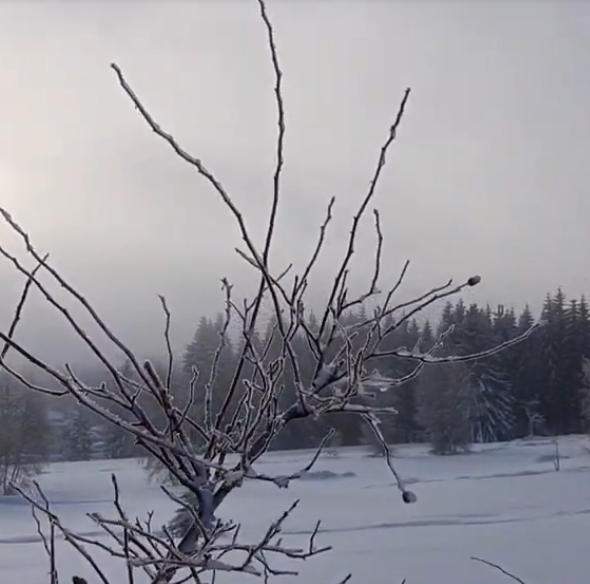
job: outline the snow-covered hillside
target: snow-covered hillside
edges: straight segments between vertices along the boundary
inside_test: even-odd
[[[545,439],[488,445],[470,454],[451,457],[433,457],[420,445],[396,449],[396,466],[419,499],[415,505],[404,505],[383,461],[360,452],[342,450],[337,458],[321,458],[312,474],[284,491],[265,483],[251,482],[231,496],[219,512],[220,517],[242,522],[244,537],[256,537],[296,498],[302,499],[299,507],[286,526],[286,539],[306,541],[317,519],[324,521],[319,543],[334,546],[334,551],[299,564],[302,582],[333,584],[350,571],[354,574],[353,583],[394,584],[405,578],[408,584],[502,584],[507,578],[497,570],[470,559],[474,555],[499,564],[530,584],[588,584],[590,571],[590,453],[581,437],[560,438],[561,470],[556,473],[552,459],[555,446]],[[144,516],[149,511],[155,510],[154,524],[162,524],[171,516],[174,506],[154,484],[148,483],[138,462],[128,460],[54,464],[40,479],[54,511],[61,516],[66,527],[93,535],[96,529],[84,513],[97,512],[112,514],[112,490],[110,475],[116,473],[129,514]],[[0,583],[46,584],[48,565],[28,505],[18,498],[0,499]],[[259,467],[267,474],[297,471],[309,461],[309,453],[268,454]],[[98,582],[84,563],[63,541],[57,542],[63,582],[69,582],[73,574],[87,575],[91,584]],[[115,559],[98,555],[108,574],[118,574],[121,567]],[[226,574],[218,582],[257,581],[255,576]],[[287,577],[279,579],[287,584],[295,579]]]

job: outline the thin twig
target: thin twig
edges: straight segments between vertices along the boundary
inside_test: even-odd
[[[526,582],[517,576],[509,572],[497,564],[481,558],[472,555],[471,560],[473,560],[482,563],[491,567],[499,571],[506,576],[516,582],[520,584],[526,584]]]

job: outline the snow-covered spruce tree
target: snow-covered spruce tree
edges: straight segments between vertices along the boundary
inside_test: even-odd
[[[175,580],[199,582],[208,571],[234,571],[264,576],[275,575],[273,557],[284,555],[291,561],[306,559],[328,550],[317,547],[313,536],[305,549],[286,549],[278,532],[295,508],[295,504],[272,523],[264,537],[258,542],[248,541],[237,526],[223,526],[214,518],[228,496],[238,496],[244,481],[265,481],[284,488],[312,466],[315,457],[303,471],[289,476],[271,476],[259,471],[256,464],[285,428],[305,420],[332,418],[344,413],[358,415],[380,436],[377,415],[395,413],[372,402],[371,393],[383,390],[384,378],[374,371],[379,360],[393,356],[415,363],[412,372],[386,380],[390,389],[416,378],[426,362],[430,370],[454,371],[464,363],[491,355],[529,336],[535,327],[512,341],[473,354],[436,356],[442,341],[434,343],[432,349],[383,347],[384,340],[406,321],[434,303],[480,283],[477,276],[435,287],[411,300],[396,305],[396,292],[408,269],[404,266],[398,283],[388,289],[380,277],[384,263],[380,214],[372,210],[377,241],[373,274],[359,296],[350,291],[351,263],[359,233],[359,226],[374,201],[390,147],[396,139],[411,90],[406,91],[378,153],[375,169],[366,192],[359,195],[359,204],[340,261],[331,261],[335,274],[315,327],[305,318],[309,281],[323,248],[336,200],[331,199],[309,262],[299,271],[272,268],[269,260],[278,224],[277,213],[281,204],[285,130],[285,105],[277,45],[264,1],[257,0],[275,75],[275,96],[278,115],[277,161],[273,176],[269,220],[261,245],[257,244],[232,196],[199,156],[192,155],[158,124],[135,92],[118,64],[111,67],[123,92],[152,132],[185,163],[189,164],[226,206],[241,234],[244,246],[237,251],[259,279],[258,291],[248,300],[234,299],[231,283],[224,279],[225,315],[239,325],[243,344],[236,358],[231,383],[213,396],[213,384],[207,384],[202,419],[194,419],[174,401],[167,377],[160,376],[150,361],[140,361],[130,347],[117,337],[81,292],[39,254],[32,239],[7,210],[0,208],[5,224],[23,241],[25,252],[41,265],[44,278],[40,279],[0,243],[0,252],[68,322],[80,340],[108,370],[108,382],[99,387],[85,385],[71,369],[61,372],[13,337],[14,330],[0,331],[0,338],[11,350],[45,372],[82,405],[129,434],[146,454],[159,460],[177,482],[194,493],[197,503],[190,511],[192,521],[180,538],[173,541],[154,532],[148,522],[131,524],[119,498],[117,480],[113,476],[115,520],[94,513],[93,518],[106,535],[95,545],[121,561],[117,583],[133,582],[137,571],[145,572],[150,584],[166,584]],[[250,340],[261,326],[264,305],[275,314],[280,344],[279,357],[269,362]],[[57,515],[23,490],[19,492],[41,513],[50,513],[52,531],[62,531],[87,560],[93,542],[66,528]],[[316,364],[310,383],[303,382],[292,342],[295,334],[304,335]],[[279,404],[280,380],[287,362],[297,394],[289,405]],[[370,300],[378,304],[359,325],[345,325],[344,314]],[[64,294],[86,311],[96,330],[87,335],[83,324],[61,302]],[[389,455],[385,461],[406,504],[417,498],[407,490]],[[171,315],[162,298],[166,324],[163,340],[173,362],[169,330]],[[130,383],[117,366],[122,356],[129,361],[135,378]],[[92,564],[98,581],[109,582],[97,558]],[[358,326],[364,329],[365,343],[358,349],[353,349]],[[105,351],[93,340],[101,330],[111,350]],[[199,455],[191,447],[191,435],[197,435],[204,447]],[[138,395],[157,405],[158,413],[149,414]],[[3,358],[0,365],[15,378],[23,377]],[[60,285],[60,299],[53,295],[48,281]],[[52,393],[52,389],[29,384],[31,390]],[[128,416],[115,416],[113,406],[123,409]],[[229,415],[237,395],[239,406]],[[243,377],[247,364],[252,374]],[[395,317],[384,327],[387,316]],[[52,568],[51,582],[57,581]],[[167,423],[155,423],[154,417]]]
[[[471,401],[470,414],[472,442],[490,442],[502,440],[511,437],[515,424],[514,411],[514,396],[507,369],[497,354],[488,358],[469,362],[467,369]],[[456,354],[463,355],[484,351],[516,336],[505,332],[502,325],[506,326],[507,317],[501,308],[496,318],[496,326],[490,308],[482,309],[473,303],[467,309],[461,300],[449,314],[448,307],[444,318],[450,318],[455,327],[449,339]],[[447,325],[443,321],[442,328]],[[510,355],[510,350],[504,353]]]

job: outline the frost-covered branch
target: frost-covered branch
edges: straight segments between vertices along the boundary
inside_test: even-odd
[[[129,518],[120,500],[119,488],[114,474],[112,478],[114,490],[113,506],[116,512],[113,519],[94,512],[88,515],[104,533],[107,543],[99,537],[91,537],[76,533],[64,525],[61,520],[51,509],[48,501],[40,486],[35,481],[36,497],[18,487],[18,492],[31,504],[38,531],[50,562],[51,584],[57,584],[55,542],[57,533],[82,555],[103,584],[110,582],[89,550],[97,549],[124,563],[128,573],[127,582],[131,584],[135,583],[135,570],[142,570],[153,580],[164,569],[188,569],[197,583],[203,573],[215,571],[242,572],[267,579],[269,575],[298,575],[294,570],[285,571],[274,567],[272,558],[281,555],[296,560],[303,560],[331,550],[330,546],[319,547],[315,542],[320,526],[318,521],[305,548],[286,547],[282,544],[280,535],[284,524],[298,505],[298,499],[272,523],[258,541],[244,544],[239,538],[240,524],[226,526],[217,521],[206,529],[199,549],[189,553],[180,552],[165,529],[157,531],[153,528],[151,514],[144,520]],[[48,521],[50,528],[49,534],[45,534],[38,518],[40,512]]]
[[[330,436],[326,436],[306,467],[290,475],[272,476],[257,472],[255,464],[289,423],[345,413],[360,415],[375,435],[405,503],[414,503],[417,497],[405,488],[379,426],[379,414],[396,415],[393,408],[379,406],[374,398],[415,378],[426,364],[440,364],[484,358],[518,343],[534,332],[536,325],[519,337],[482,352],[459,356],[440,351],[450,333],[446,330],[428,351],[389,346],[396,330],[413,317],[438,302],[481,283],[477,275],[456,286],[450,281],[404,302],[397,302],[397,293],[407,276],[409,263],[404,265],[395,284],[388,289],[381,282],[384,239],[379,212],[372,207],[387,158],[397,139],[411,91],[406,89],[381,145],[367,191],[362,193],[340,261],[335,261],[333,279],[317,328],[305,319],[309,284],[324,246],[336,199],[330,200],[308,263],[297,274],[291,265],[276,274],[269,266],[280,202],[286,128],[281,68],[273,29],[264,0],[257,0],[271,59],[277,115],[276,159],[269,216],[262,249],[258,248],[235,201],[214,172],[199,157],[186,151],[145,106],[118,64],[111,65],[120,88],[152,132],[208,184],[225,205],[240,231],[244,248],[235,251],[259,276],[255,296],[239,303],[228,279],[222,280],[226,314],[213,364],[205,386],[202,417],[194,417],[194,386],[200,372],[194,370],[187,405],[178,406],[171,387],[174,356],[170,340],[172,316],[162,295],[159,300],[165,316],[164,339],[168,360],[165,374],[160,376],[151,362],[140,359],[112,330],[85,297],[36,250],[27,231],[4,209],[0,208],[1,219],[19,236],[28,255],[39,265],[32,272],[0,243],[0,253],[68,324],[108,374],[99,388],[86,385],[66,363],[65,372],[45,362],[8,332],[0,331],[0,339],[4,344],[0,365],[35,391],[55,393],[55,389],[39,387],[27,381],[4,360],[9,348],[50,377],[63,393],[74,397],[78,403],[128,434],[150,459],[194,496],[195,505],[185,507],[191,524],[177,541],[166,531],[154,532],[150,521],[130,520],[120,501],[115,477],[114,518],[95,515],[91,517],[109,537],[109,545],[77,535],[66,529],[49,507],[22,493],[38,511],[45,513],[51,524],[93,567],[97,564],[88,550],[96,547],[125,562],[130,583],[134,569],[144,570],[153,584],[168,584],[178,572],[197,583],[202,572],[214,570],[237,571],[265,577],[285,573],[273,568],[267,558],[274,553],[302,560],[329,549],[315,546],[316,529],[307,550],[286,549],[277,541],[282,525],[296,508],[296,503],[272,524],[262,540],[254,544],[244,543],[238,526],[221,525],[215,514],[226,498],[248,480],[263,480],[284,488],[311,470]],[[376,241],[372,273],[360,295],[350,293],[351,267],[360,226],[367,214],[372,215]],[[230,323],[239,327],[241,347],[231,382],[218,393],[219,359],[227,343]],[[279,349],[271,358],[270,341],[262,348],[254,340],[261,323],[261,308],[266,302],[272,309]],[[92,335],[39,277],[40,272],[86,312],[97,332]],[[415,362],[414,370],[399,378],[384,377],[376,370],[379,360],[392,356]],[[304,338],[316,363],[312,379],[305,384],[293,340]],[[347,326],[345,315],[354,307],[365,307],[372,301],[381,303],[363,322]],[[129,365],[131,373],[122,371],[95,339],[99,333]],[[290,376],[296,394],[291,404],[280,401],[284,376]],[[94,568],[98,578],[106,583],[99,568]],[[146,397],[154,408],[146,407]]]
[[[22,313],[35,277],[41,268],[42,267],[42,263],[48,259],[49,254],[45,254],[42,259],[31,272],[31,277],[27,278],[20,297],[15,309],[14,314],[7,331],[6,335],[8,339],[12,339],[16,331],[16,329],[22,317]],[[10,348],[10,342],[5,341],[1,351],[0,352],[0,362],[4,361]]]

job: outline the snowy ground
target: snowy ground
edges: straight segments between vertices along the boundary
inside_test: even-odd
[[[334,584],[348,572],[353,572],[353,582],[375,584],[396,584],[405,578],[408,584],[501,584],[507,581],[502,573],[469,558],[475,555],[499,564],[529,584],[587,584],[590,570],[590,452],[583,437],[560,438],[561,470],[556,473],[552,460],[553,444],[543,439],[488,446],[472,454],[449,457],[430,457],[424,447],[405,447],[397,450],[396,465],[419,499],[415,505],[403,505],[383,461],[357,452],[342,452],[338,458],[321,458],[314,470],[323,472],[293,484],[287,491],[262,483],[250,483],[232,495],[221,509],[220,517],[243,522],[245,535],[255,537],[297,497],[302,501],[286,527],[290,541],[306,540],[317,519],[322,519],[323,531],[318,543],[335,546],[333,551],[300,564],[300,581],[315,584]],[[129,514],[143,515],[154,509],[156,525],[168,519],[174,506],[154,485],[148,483],[137,461],[100,461],[89,463],[56,464],[40,478],[53,509],[72,530],[91,534],[95,529],[85,512],[112,514],[110,473],[116,472]],[[47,584],[48,565],[27,505],[17,498],[0,499],[0,583]],[[269,454],[259,465],[260,472],[282,474],[300,469],[309,459],[306,453]],[[91,584],[99,583],[83,562],[63,541],[57,542],[63,582],[70,582],[73,574],[87,575]],[[119,574],[120,566],[112,558],[97,556],[109,575]],[[255,576],[227,576],[217,582],[256,581]],[[294,581],[289,577],[279,579],[287,584]],[[353,472],[355,477],[337,476]],[[127,582],[122,577],[112,582]]]

